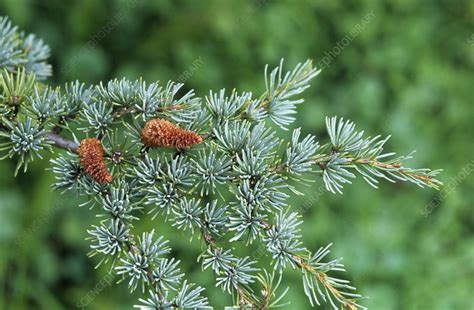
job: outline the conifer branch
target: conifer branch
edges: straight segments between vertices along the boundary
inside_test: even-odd
[[[237,294],[239,302],[239,306],[246,309],[250,308],[251,309],[257,309],[257,306],[249,293],[246,288],[238,284],[234,284],[234,288]],[[217,246],[215,238],[211,235],[205,227],[206,223],[202,223],[202,235],[207,247],[208,251],[214,255],[219,255],[225,251],[224,249]],[[229,264],[229,268],[235,269],[237,266],[234,264]],[[217,269],[213,269],[216,271],[216,277],[218,274]],[[204,266],[204,260],[203,263]]]
[[[291,196],[299,193],[296,183],[320,181],[314,176],[320,175],[327,191],[337,194],[359,174],[373,187],[377,187],[380,180],[411,182],[421,187],[438,188],[443,184],[435,178],[440,170],[410,168],[404,164],[413,155],[401,156],[383,152],[389,137],[366,137],[362,131],[356,131],[354,123],[333,117],[325,119],[330,141],[323,143],[311,134],[302,137],[300,128],[293,130],[291,140],[286,142],[277,137],[277,132],[267,120],[286,131],[294,121],[297,106],[303,102],[302,94],[319,71],[309,60],[285,73],[282,62],[270,72],[265,68],[265,92],[255,99],[250,92],[211,91],[205,98],[196,97],[194,91],[182,92],[183,84],[120,79],[88,86],[76,81],[54,89],[39,82],[51,75],[51,66],[46,63],[50,48],[34,36],[21,34],[6,18],[0,17],[0,158],[18,158],[16,172],[54,147],[66,150],[51,161],[55,180],[53,188],[62,192],[75,190],[85,199],[84,205],[100,209],[96,216],[102,220],[88,230],[91,242],[90,256],[101,256],[99,264],[111,262],[112,269],[126,281],[131,292],[138,288],[149,293],[148,297],[139,299],[138,309],[157,309],[210,308],[207,298],[202,296],[203,287],[193,288],[179,271],[177,258],[167,256],[171,251],[163,237],[156,237],[153,230],[136,237],[132,232],[133,223],[147,217],[159,223],[166,221],[186,233],[201,236],[207,247],[200,257],[203,269],[212,269],[218,286],[235,297],[233,308],[265,309],[286,305],[282,300],[288,289],[277,291],[282,280],[281,270],[289,266],[302,272],[304,290],[312,306],[327,302],[334,308],[365,309],[358,303],[361,297],[347,281],[333,277],[333,271],[345,271],[339,259],[322,262],[329,253],[329,247],[321,248],[313,254],[302,245],[299,226],[302,221],[298,214],[289,212]],[[265,247],[278,277],[249,257],[236,257],[230,248],[221,247],[222,243],[244,242],[249,243],[260,241]],[[256,281],[261,285],[260,295],[251,289]]]

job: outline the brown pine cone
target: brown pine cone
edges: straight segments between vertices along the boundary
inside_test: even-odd
[[[101,183],[112,183],[112,176],[109,172],[105,163],[104,156],[104,151],[101,143],[99,139],[93,138],[87,138],[82,140],[80,144],[78,149],[78,153],[80,158],[80,162],[85,172],[93,178],[96,182]]]
[[[146,123],[141,133],[141,139],[145,146],[150,147],[170,147],[180,149],[187,149],[194,145],[202,143],[203,138],[194,132],[180,128],[168,121],[163,119],[152,119]]]

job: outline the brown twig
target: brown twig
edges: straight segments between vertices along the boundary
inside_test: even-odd
[[[342,295],[340,291],[332,285],[328,279],[328,275],[324,272],[316,270],[314,267],[307,263],[303,257],[294,254],[293,258],[299,268],[313,274],[316,278],[337,300],[341,302],[341,305],[344,309],[347,308],[351,310],[357,310],[357,305],[354,301],[349,299]]]
[[[61,149],[64,149],[74,153],[77,153],[78,146],[79,146],[75,141],[67,139],[63,137],[57,133],[51,132],[50,132],[46,134],[47,139],[51,141],[53,141],[55,146]]]

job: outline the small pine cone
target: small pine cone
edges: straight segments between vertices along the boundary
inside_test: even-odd
[[[109,172],[105,163],[104,158],[104,151],[101,143],[98,139],[94,138],[87,138],[82,140],[80,144],[78,149],[78,153],[80,158],[80,162],[85,172],[93,178],[96,182],[101,183],[112,183],[112,176]]]
[[[145,146],[150,147],[173,147],[179,149],[187,149],[194,145],[202,143],[203,138],[194,132],[182,129],[168,121],[163,119],[152,119],[146,123],[141,133],[141,139]]]

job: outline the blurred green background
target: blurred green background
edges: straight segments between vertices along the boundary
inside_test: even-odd
[[[364,0],[354,1],[264,1],[175,0],[171,1],[136,0],[80,1],[48,0],[1,0],[0,15],[7,15],[25,31],[36,33],[51,46],[54,76],[50,82],[57,85],[75,78],[91,84],[121,76],[163,81],[179,79],[186,70],[195,69],[186,79],[186,85],[204,97],[209,89],[234,88],[260,93],[264,90],[263,69],[265,64],[277,65],[281,57],[286,59],[287,69],[311,57],[317,64],[333,52],[330,61],[305,94],[295,126],[324,139],[324,116],[335,115],[350,118],[370,134],[393,134],[388,147],[402,154],[417,149],[412,165],[444,169],[441,179],[448,185],[441,193],[404,184],[382,183],[379,190],[371,188],[361,178],[346,188],[343,196],[327,193],[311,201],[303,229],[305,245],[312,249],[333,242],[333,258],[343,255],[349,278],[368,299],[363,303],[371,309],[474,309],[474,125],[474,1],[417,1],[407,0],[385,1]],[[87,227],[97,222],[93,211],[78,207],[81,198],[51,192],[52,173],[46,169],[50,164],[45,160],[35,162],[26,174],[13,178],[14,161],[0,161],[0,309],[73,309],[82,304],[88,309],[130,309],[140,295],[130,296],[125,284],[111,285],[104,268],[93,269],[98,260],[86,258],[89,242],[85,240]],[[202,272],[195,262],[202,246],[161,221],[149,221],[140,228],[154,227],[169,239],[190,280],[206,287],[211,302],[218,310],[230,302],[229,296],[214,287],[215,282],[210,272]],[[287,299],[293,303],[288,309],[309,309],[298,271],[286,273],[286,282],[291,288]],[[372,12],[374,17],[336,55],[333,48]],[[303,206],[320,188],[320,181],[302,190],[308,195],[293,200],[294,207]],[[288,139],[288,133],[279,130],[279,134]],[[434,198],[436,207],[427,207]]]

